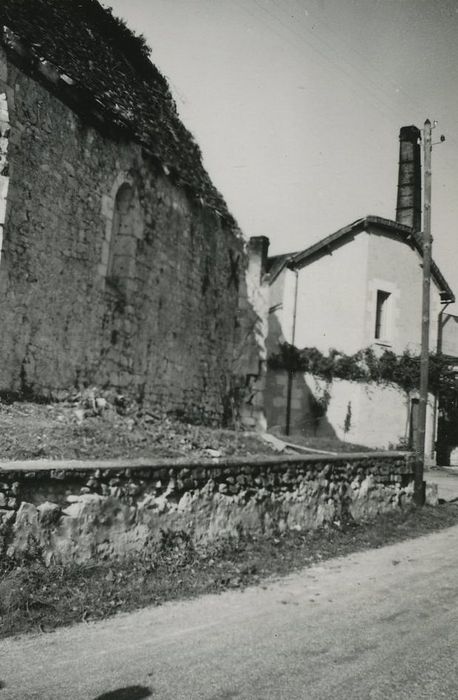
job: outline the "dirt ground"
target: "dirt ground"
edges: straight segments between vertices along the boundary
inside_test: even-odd
[[[190,424],[169,416],[163,416],[129,403],[119,396],[110,397],[98,396],[94,391],[76,395],[68,401],[47,404],[19,401],[9,403],[0,401],[0,460],[49,459],[74,459],[91,458],[95,459],[157,457],[216,456],[262,454],[269,454],[274,451],[266,442],[252,434],[239,430],[228,430]]]
[[[121,396],[91,389],[81,393],[77,392],[64,401],[49,403],[29,401],[6,401],[0,397],[0,460],[53,459],[76,459],[145,458],[271,454],[279,450],[254,433],[245,431],[241,426],[237,429],[225,429],[192,424],[169,415],[162,415],[129,402]],[[329,438],[306,437],[299,434],[288,436],[278,433],[277,438],[285,442],[308,448],[313,452],[355,452],[368,451],[366,447]]]

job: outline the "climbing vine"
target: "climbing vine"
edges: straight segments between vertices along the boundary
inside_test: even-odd
[[[288,371],[309,372],[330,382],[335,378],[361,382],[372,382],[380,384],[396,384],[407,392],[419,388],[420,378],[420,356],[411,354],[407,350],[399,356],[387,349],[378,357],[371,347],[350,355],[332,349],[326,356],[316,348],[307,348],[299,349],[287,343],[279,345],[279,351],[268,358],[268,366],[273,369],[283,369]],[[448,390],[455,391],[455,383],[447,362],[442,356],[430,353],[429,362],[429,387],[432,392]]]

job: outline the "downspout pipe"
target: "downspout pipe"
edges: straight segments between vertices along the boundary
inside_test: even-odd
[[[294,369],[289,368],[288,373],[286,407],[286,411],[285,434],[289,436],[291,428],[291,413],[292,391],[294,375]],[[295,275],[295,284],[294,301],[292,325],[291,345],[294,346],[295,342],[296,329],[297,311],[298,285],[298,270],[294,269],[293,271]]]

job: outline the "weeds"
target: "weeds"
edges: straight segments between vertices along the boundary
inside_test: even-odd
[[[425,534],[458,523],[458,504],[448,503],[435,508],[428,507],[382,516],[375,520],[359,524],[353,522],[308,532],[289,532],[271,537],[244,537],[220,540],[204,548],[196,546],[185,532],[163,533],[158,551],[151,555],[138,554],[122,561],[104,562],[66,566],[53,565],[46,567],[38,561],[1,561],[0,566],[0,637],[31,631],[51,632],[57,626],[102,619],[114,614],[168,601],[257,584],[266,577],[282,575],[327,559]]]

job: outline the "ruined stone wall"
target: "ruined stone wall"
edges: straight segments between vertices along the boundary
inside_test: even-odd
[[[413,487],[413,462],[407,453],[372,453],[363,455],[266,457],[248,460],[230,458],[211,463],[207,461],[165,460],[155,464],[139,461],[126,465],[56,464],[56,468],[14,463],[0,470],[0,556],[18,557],[31,555],[43,557],[45,562],[83,562],[92,559],[118,557],[137,551],[153,553],[168,532],[185,533],[195,544],[203,546],[213,540],[245,534],[267,537],[286,530],[308,530],[327,524],[337,525],[351,518],[359,520],[404,507],[411,502]]]
[[[135,143],[112,139],[85,123],[51,93],[7,61],[0,48],[0,95],[6,94],[9,124],[8,142],[9,184],[0,268],[0,390],[58,396],[70,388],[87,384],[108,385],[167,410],[218,420],[222,414],[227,377],[231,372],[241,311],[246,295],[244,269],[247,261],[239,231],[224,224],[211,210],[192,204],[184,192],[173,185],[166,168],[152,162]],[[2,124],[6,123],[6,110],[1,107],[2,152],[6,150]]]

